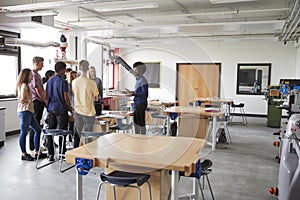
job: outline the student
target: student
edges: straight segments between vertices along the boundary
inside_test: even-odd
[[[42,80],[44,88],[45,90],[45,86],[47,82],[47,81],[55,75],[55,71],[51,70],[47,70],[45,74],[45,77],[42,78]]]
[[[46,86],[49,79],[53,77],[55,75],[55,71],[51,70],[47,70],[45,74],[45,78],[44,76],[42,79],[44,90],[46,90]],[[43,113],[43,118],[42,116],[43,120],[41,121],[45,122],[43,124],[43,128],[47,129],[48,128],[47,119],[46,121],[48,113],[47,110],[47,109],[45,106]],[[44,148],[46,146],[46,142],[47,142],[45,137],[43,137],[43,144]]]
[[[134,109],[135,107],[134,114],[134,119],[135,133],[138,134],[146,134],[145,119],[145,111],[147,107],[148,89],[148,83],[146,79],[143,75],[146,71],[146,67],[144,63],[140,62],[136,62],[133,66],[134,72],[136,79],[135,92],[131,91],[126,88],[123,92],[129,96],[134,96]]]
[[[21,71],[18,77],[16,88],[16,95],[18,98],[18,105],[17,110],[20,121],[20,130],[19,143],[22,153],[21,160],[32,161],[37,158],[39,152],[40,142],[41,129],[34,115],[34,108],[31,90],[28,85],[33,78],[33,74],[32,76],[31,70],[26,68]],[[33,140],[35,153],[35,158],[26,152],[26,136],[28,132],[29,126],[33,130],[34,134]],[[45,158],[47,154],[40,153],[39,158]]]
[[[47,106],[47,100],[45,95],[45,91],[43,87],[43,83],[41,77],[38,72],[38,71],[42,70],[44,61],[44,58],[37,56],[33,58],[33,68],[32,72],[33,78],[30,83],[29,86],[31,90],[33,98],[34,112],[34,116],[39,124],[40,124],[43,114],[44,107]],[[34,151],[34,141],[33,136],[34,138],[34,133],[31,129],[30,133],[29,142],[30,146],[30,150]]]
[[[96,83],[88,78],[87,76],[89,64],[87,60],[81,60],[79,63],[80,76],[74,80],[73,79],[72,85],[72,89],[74,96],[75,123],[75,127],[78,135],[76,138],[75,136],[74,147],[78,147],[79,145],[81,134],[84,128],[85,131],[93,131],[93,126],[95,118],[95,114],[96,114],[93,101],[98,101],[99,90],[98,92]]]
[[[96,77],[96,71],[95,67],[91,66],[90,68],[89,66],[89,78],[94,81],[95,81],[96,84],[99,92],[98,101],[96,101],[94,102],[96,111],[96,115],[101,115],[102,109],[102,105],[103,91],[103,87],[102,80],[100,78]]]
[[[75,78],[77,78],[77,72],[75,71],[70,71],[70,72],[66,74],[68,83],[68,92],[71,104],[71,107],[73,111],[74,105],[74,95],[72,89],[72,83]],[[75,134],[76,130],[74,127],[74,120],[73,116],[70,116],[69,118],[68,129],[72,131],[73,131],[73,135],[74,139],[74,141],[77,136],[78,138],[78,134]],[[72,137],[71,137],[67,139],[70,141],[68,142],[72,142]],[[71,68],[66,68],[69,69]]]
[[[67,130],[68,124],[68,111],[72,111],[69,97],[68,92],[68,87],[67,82],[64,78],[66,69],[66,64],[63,62],[57,62],[55,65],[55,69],[56,75],[52,78],[48,80],[46,88],[48,101],[48,115],[47,120],[49,129],[55,129],[57,128],[63,130]],[[53,161],[54,157],[53,138],[48,136],[47,141],[48,139],[47,145],[49,157],[49,161]],[[59,141],[59,153],[64,154],[66,150],[65,139],[64,140],[64,144],[62,144],[62,139],[60,136]],[[61,146],[63,146],[63,152],[61,152]]]

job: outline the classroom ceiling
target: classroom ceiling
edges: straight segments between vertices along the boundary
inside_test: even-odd
[[[300,0],[57,0],[14,0],[6,1],[0,0],[0,10],[1,18],[0,25],[11,27],[26,26],[13,23],[16,18],[21,18],[21,14],[30,15],[49,15],[49,12],[55,14],[53,26],[71,34],[85,36],[89,39],[117,46],[136,45],[155,43],[181,41],[187,39],[211,39],[224,40],[258,38],[277,40],[281,41],[285,43],[291,41],[298,41],[300,31],[299,26],[300,17],[299,8]]]

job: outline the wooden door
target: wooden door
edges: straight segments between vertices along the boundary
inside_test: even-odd
[[[207,63],[201,64],[178,63],[177,66],[177,96],[179,104],[183,106],[188,106],[189,102],[194,102],[197,98],[214,97],[219,97],[220,79],[221,63]]]

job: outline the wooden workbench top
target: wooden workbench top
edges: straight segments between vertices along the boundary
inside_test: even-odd
[[[205,145],[206,140],[200,139],[181,137],[151,136],[114,133],[100,137],[98,140],[70,151],[66,152],[66,161],[69,163],[75,164],[75,159],[76,157],[92,159],[95,161],[94,166],[98,166],[104,168],[116,165],[122,165],[154,169],[167,169],[180,171],[184,171],[188,174],[192,173],[195,169],[195,165],[199,157],[199,153]]]

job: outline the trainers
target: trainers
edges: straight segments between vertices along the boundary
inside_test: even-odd
[[[49,155],[48,158],[49,161],[54,161],[54,155]]]
[[[30,154],[26,154],[24,157],[22,154],[21,160],[32,161],[34,161],[34,159]]]
[[[39,155],[39,159],[42,159],[47,158],[47,154],[43,153],[40,153]],[[38,154],[35,154],[35,160],[37,160]]]

